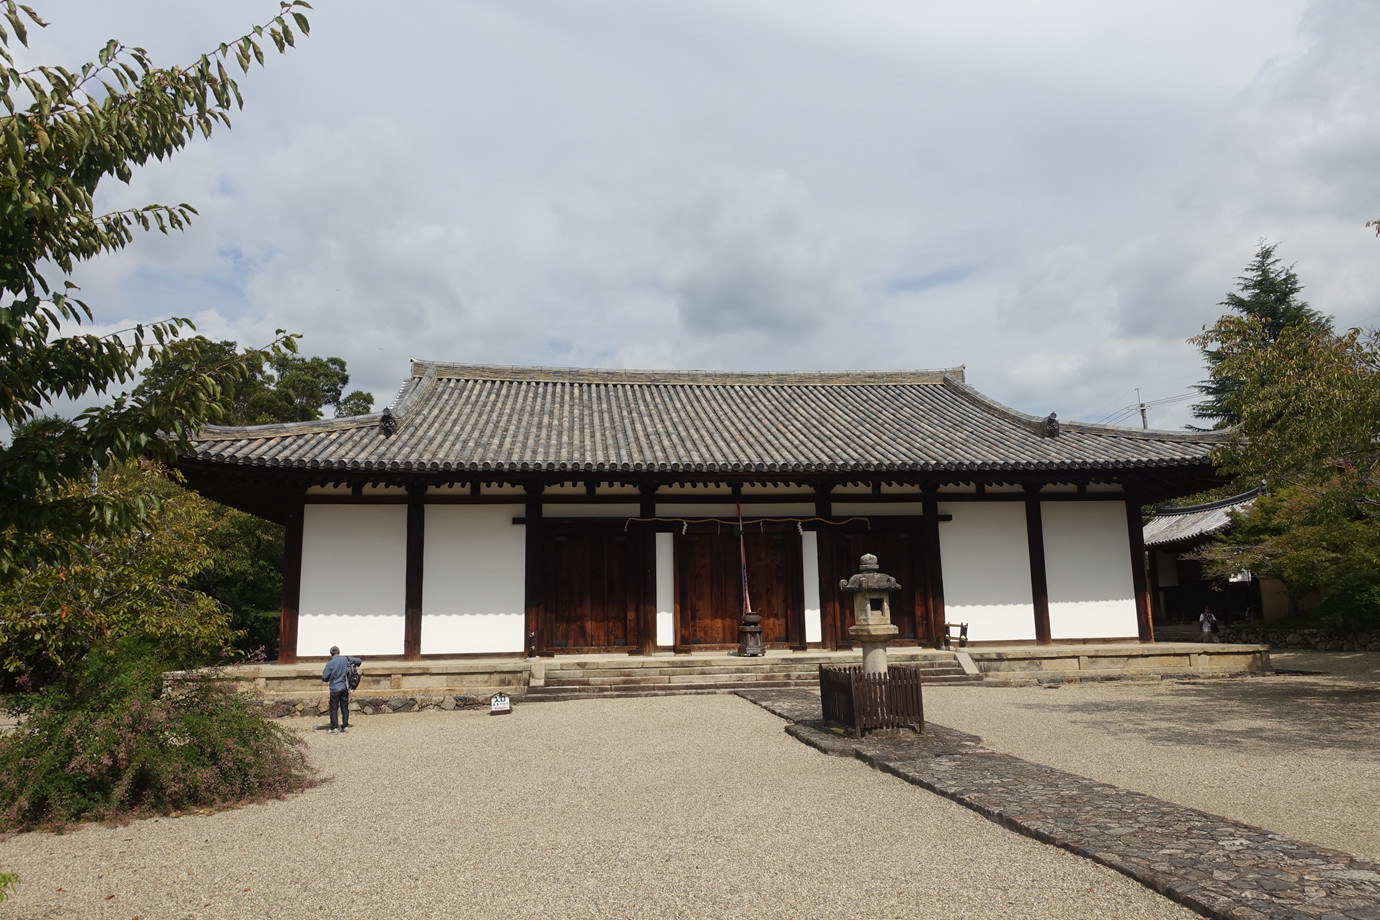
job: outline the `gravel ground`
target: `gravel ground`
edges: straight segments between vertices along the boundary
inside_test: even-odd
[[[927,688],[924,694],[927,719],[978,735],[992,749],[1290,835],[1298,839],[1380,861],[1380,653],[1276,651],[1271,654],[1275,668],[1321,673],[1248,679],[1066,684],[1056,688]]]
[[[24,834],[0,842],[0,867],[23,877],[13,899],[0,904],[0,918],[241,918],[330,916],[348,918],[523,917],[772,918],[1188,918],[1197,916],[1108,869],[1002,829],[963,808],[852,761],[822,755],[784,735],[782,721],[734,696],[523,704],[505,718],[478,713],[426,713],[359,719],[349,735],[331,736],[302,724],[314,761],[334,781],[290,800],[211,815],[142,821],[123,827],[88,826],[66,835]],[[999,702],[983,690],[969,690],[966,700]]]

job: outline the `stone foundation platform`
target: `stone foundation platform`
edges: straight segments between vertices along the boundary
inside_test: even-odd
[[[419,661],[365,657],[361,685],[352,695],[351,712],[368,715],[427,710],[464,710],[486,707],[491,695],[501,692],[518,701],[700,693],[724,693],[752,687],[817,687],[817,666],[861,664],[859,650],[793,652],[770,650],[765,656],[747,658],[718,653],[636,656],[613,654],[557,656],[553,658],[431,659]],[[888,650],[889,661],[932,669],[931,683],[965,683],[973,686],[1200,676],[1224,676],[1270,672],[1268,646],[1183,643],[1111,643],[1094,645],[1000,646],[942,650],[901,647]],[[261,664],[227,668],[224,674],[245,689],[257,693],[273,715],[319,716],[327,711],[328,693],[320,678],[323,661],[287,665]]]

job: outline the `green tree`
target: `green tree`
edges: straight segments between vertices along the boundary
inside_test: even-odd
[[[1285,328],[1302,324],[1323,332],[1331,331],[1331,320],[1298,298],[1303,288],[1292,266],[1283,269],[1275,254],[1278,244],[1267,244],[1261,240],[1255,256],[1242,275],[1237,277],[1237,291],[1229,293],[1219,306],[1226,307],[1243,317],[1257,317],[1268,341],[1276,340]],[[1241,379],[1218,371],[1224,358],[1219,349],[1209,340],[1199,346],[1208,365],[1209,379],[1195,387],[1206,399],[1192,407],[1193,417],[1212,423],[1211,428],[1225,428],[1237,423],[1239,419],[1228,405],[1243,383]]]
[[[350,379],[345,359],[337,357],[307,357],[290,353],[243,356],[237,343],[230,341],[211,342],[200,335],[169,347],[155,364],[146,371],[136,393],[174,391],[187,378],[215,371],[215,367],[240,359],[245,373],[224,385],[212,421],[224,425],[252,425],[321,419],[328,407],[336,417],[372,412],[373,395],[360,390],[344,393]]]
[[[34,684],[45,684],[98,644],[140,634],[159,641],[169,659],[184,664],[214,659],[231,647],[235,634],[227,608],[196,588],[197,577],[212,563],[216,552],[207,537],[215,523],[217,506],[173,482],[173,476],[156,467],[124,464],[104,470],[95,486],[109,500],[143,505],[147,510],[138,528],[90,540],[84,553],[65,566],[41,565],[28,568],[0,585],[0,667],[12,674],[27,674]],[[66,422],[45,419],[30,426],[49,430],[65,426]],[[86,483],[68,483],[67,491],[90,491]]]
[[[4,0],[0,9],[0,265],[0,422],[14,429],[44,414],[55,399],[109,399],[105,406],[84,410],[70,425],[39,438],[19,437],[0,449],[0,582],[45,564],[62,567],[85,555],[90,539],[107,538],[141,524],[152,506],[120,494],[69,489],[94,467],[103,469],[144,456],[168,462],[187,448],[190,436],[212,415],[224,381],[245,373],[241,361],[205,365],[205,372],[181,378],[173,389],[109,397],[112,392],[134,382],[139,365],[158,356],[192,323],[176,317],[104,336],[81,332],[81,325],[95,318],[91,307],[77,297],[76,265],[130,244],[134,231],[183,229],[195,212],[191,205],[153,205],[99,215],[92,200],[103,179],[129,180],[134,167],[171,156],[195,137],[229,125],[229,112],[243,101],[226,64],[246,73],[254,60],[262,64],[265,35],[281,53],[308,29],[304,0],[285,0],[273,20],[181,67],[155,67],[146,51],[111,40],[92,61],[75,69],[43,65],[22,71],[15,65],[10,43],[27,44],[29,27],[47,25],[31,8]],[[293,339],[280,337],[262,356],[293,350]]]
[[[1334,619],[1373,624],[1380,621],[1380,441],[1380,335],[1355,329],[1337,335],[1315,323],[1297,323],[1276,332],[1259,316],[1225,316],[1193,341],[1221,356],[1214,373],[1238,382],[1224,405],[1239,422],[1213,457],[1219,468],[1242,483],[1267,482],[1271,494],[1259,500],[1226,541],[1206,551],[1211,570],[1220,575],[1245,568],[1282,578],[1294,598],[1314,598],[1319,613]]]

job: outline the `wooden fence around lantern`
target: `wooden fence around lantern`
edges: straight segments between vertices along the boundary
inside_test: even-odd
[[[823,715],[826,720],[847,726],[859,738],[868,730],[907,728],[924,731],[921,671],[917,668],[893,666],[883,674],[868,674],[860,667],[843,667],[819,665],[819,680]]]

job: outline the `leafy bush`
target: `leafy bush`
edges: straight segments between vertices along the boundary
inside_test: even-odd
[[[239,691],[215,672],[193,675],[164,688],[162,656],[146,641],[128,640],[97,648],[75,665],[69,679],[30,696],[16,695],[8,701],[21,717],[20,727],[0,740],[0,831],[63,826],[83,820],[119,820],[148,815],[220,808],[285,796],[319,783],[306,761],[303,741],[264,717],[258,700]]]
[[[39,565],[12,570],[10,578],[0,581],[0,668],[12,674],[26,674],[36,686],[58,678],[91,647],[129,635],[156,636],[162,648],[179,660],[214,661],[236,638],[228,612],[217,601],[196,589],[196,580],[216,560],[216,549],[206,538],[214,523],[214,504],[177,484],[178,474],[154,466],[114,465],[99,476],[99,491],[113,500],[157,508],[145,513],[143,528],[89,541],[85,557],[64,566]],[[63,495],[84,495],[92,489],[87,481],[62,483],[53,490]]]

